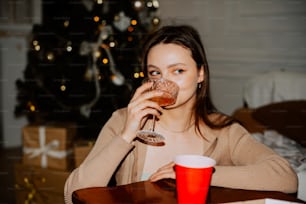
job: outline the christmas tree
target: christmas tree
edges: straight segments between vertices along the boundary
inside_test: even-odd
[[[102,126],[116,109],[126,106],[135,87],[138,86],[143,76],[139,61],[142,43],[148,33],[154,30],[159,24],[157,13],[160,3],[156,0],[70,0],[65,1],[59,0],[42,0],[43,19],[41,25],[34,25],[29,41],[28,61],[24,73],[24,79],[17,79],[16,84],[18,90],[17,103],[14,114],[18,117],[25,115],[30,123],[43,123],[51,121],[72,121],[77,123],[81,134],[86,137],[96,137]]]

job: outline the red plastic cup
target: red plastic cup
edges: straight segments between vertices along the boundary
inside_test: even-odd
[[[210,185],[211,178],[214,166],[215,166],[216,162],[214,159],[207,157],[199,155],[177,155],[174,160],[175,164],[176,180],[177,196],[178,204],[202,204],[206,203],[207,195]]]

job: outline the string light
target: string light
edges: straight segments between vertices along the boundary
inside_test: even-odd
[[[113,41],[112,40],[109,44],[110,47],[115,47],[116,43]]]
[[[35,46],[39,44],[37,40],[33,40],[32,44]]]
[[[64,24],[64,27],[68,27],[70,23],[69,20],[65,20],[63,24]]]
[[[67,44],[66,50],[69,52],[73,51],[72,50],[72,45],[71,41],[68,41]]]
[[[48,52],[47,54],[47,58],[49,61],[53,61],[54,59],[54,54],[52,52]]]
[[[101,52],[100,51],[96,51],[95,53],[95,57],[98,58],[101,56]]]
[[[97,0],[97,4],[103,4],[103,0]]]
[[[141,70],[140,72],[135,72],[134,74],[134,78],[141,78],[139,77],[143,78],[144,76],[144,74]]]
[[[137,72],[135,73],[134,74],[134,78],[139,78],[139,73]]]
[[[33,112],[35,112],[36,109],[34,105],[31,105],[30,107],[30,111]]]
[[[153,25],[158,25],[160,23],[160,19],[156,17],[155,16],[152,20]]]
[[[150,8],[154,5],[153,4],[150,0],[149,2],[146,3],[148,4],[146,4],[148,8]]]
[[[109,60],[107,58],[103,58],[102,61],[103,64],[108,64]]]
[[[98,80],[102,80],[104,78],[103,75],[99,74],[101,75],[98,75]]]
[[[72,46],[67,46],[66,50],[69,52],[73,51],[72,50]]]
[[[134,30],[135,29],[131,26],[129,26],[127,30],[130,32],[133,32]]]
[[[28,107],[31,112],[35,112],[36,110],[36,108],[34,104],[30,101],[30,103],[29,101],[27,105]]]
[[[134,3],[134,8],[138,10],[142,8],[143,6],[143,2],[140,0],[135,0]]]
[[[66,86],[65,85],[61,85],[60,88],[60,89],[62,92],[66,91]]]
[[[37,45],[33,48],[37,51],[41,50],[40,49],[40,45]]]
[[[116,78],[116,76],[115,75],[111,75],[110,77],[113,82]]]
[[[136,24],[137,26],[137,20],[133,19],[132,21],[131,19],[131,25],[135,26]]]
[[[100,19],[99,16],[94,16],[93,20],[96,22],[99,22]]]
[[[159,1],[157,0],[152,0],[153,6],[153,7],[157,9],[158,7],[159,9]]]

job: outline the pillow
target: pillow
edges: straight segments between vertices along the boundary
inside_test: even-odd
[[[274,103],[257,108],[252,114],[254,119],[265,125],[267,129],[271,129],[275,130],[281,134],[294,140],[300,144],[306,147],[306,100],[302,100],[298,101],[286,101],[282,102]]]

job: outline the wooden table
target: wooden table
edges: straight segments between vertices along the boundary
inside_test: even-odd
[[[110,204],[123,204],[138,203],[136,204],[161,203],[168,204],[177,203],[176,196],[175,180],[163,180],[153,183],[147,181],[114,187],[97,187],[81,189],[74,192],[72,198],[74,204],[101,204],[105,203]],[[294,195],[271,191],[255,191],[215,187],[211,187],[208,196],[207,203],[219,203],[241,201],[258,199],[269,198],[304,203],[306,203],[296,198]]]

